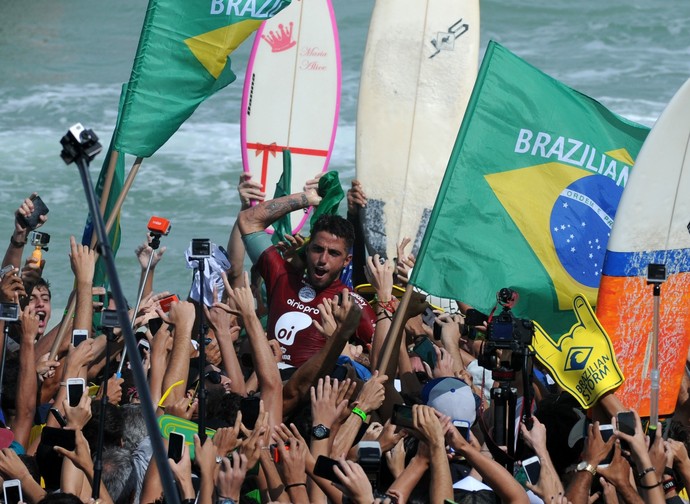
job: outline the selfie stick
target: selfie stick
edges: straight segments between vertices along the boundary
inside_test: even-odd
[[[99,498],[100,485],[103,465],[102,454],[103,450],[106,409],[108,398],[109,365],[111,350],[111,343],[114,339],[114,332],[112,327],[101,327],[106,337],[104,373],[104,382],[101,388],[100,412],[98,422],[97,446],[94,458],[94,469],[92,491],[92,496],[95,501]]]
[[[143,296],[143,292],[145,288],[155,252],[160,247],[160,242],[161,234],[151,231],[150,235],[152,239],[149,245],[152,249],[141,285],[139,291],[131,323],[132,330],[133,330],[137,314],[139,310],[140,304]],[[117,371],[117,378],[121,378],[122,371],[127,355],[127,348],[124,346],[121,358]]]
[[[198,316],[199,322],[199,381],[198,404],[197,415],[198,413],[198,435],[202,445],[206,439],[206,398],[205,375],[206,358],[205,357],[205,339],[206,337],[204,311],[204,278],[205,264],[204,257],[197,257],[200,284],[199,287],[199,312]]]
[[[660,387],[659,380],[658,355],[658,343],[660,302],[661,282],[656,281],[647,283],[653,283],[653,314],[651,360],[651,364],[650,379],[651,383],[650,404],[650,419],[648,429],[648,434],[650,439],[650,443],[653,443],[655,438],[658,420],[658,400]]]
[[[105,263],[116,305],[116,309],[126,346],[131,354],[137,351],[137,342],[131,327],[125,297],[119,279],[112,252],[88,169],[89,163],[100,151],[101,147],[95,134],[90,130],[83,130],[82,125],[74,125],[60,141],[64,148],[60,155],[67,165],[76,162],[81,178],[89,210],[93,220],[94,228],[98,241],[98,250]],[[135,359],[131,364],[134,379],[141,401],[141,408],[151,441],[153,454],[160,474],[166,499],[171,504],[180,504],[180,500],[152,405],[152,401],[145,373],[141,362]],[[82,130],[77,137],[76,133]]]
[[[2,399],[3,391],[4,373],[6,356],[8,339],[9,339],[9,329],[10,321],[4,321],[3,338],[3,342],[2,361],[0,364],[0,404]]]

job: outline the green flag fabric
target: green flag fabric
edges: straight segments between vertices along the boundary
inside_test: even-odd
[[[276,199],[290,194],[292,175],[291,155],[289,149],[282,150],[283,160],[283,172],[277,183],[273,198]],[[271,237],[273,245],[277,245],[280,241],[285,241],[285,235],[291,235],[292,233],[290,214],[286,214],[273,224],[274,232]]]
[[[329,171],[322,176],[319,180],[318,189],[318,194],[323,198],[315,209],[310,220],[310,227],[313,227],[316,222],[321,215],[332,214],[337,214],[340,203],[345,196],[337,171]]]
[[[211,0],[201,1],[175,0],[150,0],[145,18],[122,112],[122,126],[115,140],[115,149],[142,157],[149,157],[166,142],[203,100],[235,80],[235,76],[230,67],[228,55],[265,21],[290,4],[290,0]]]
[[[573,323],[572,302],[579,291],[594,305],[607,242],[618,203],[637,155],[648,133],[648,128],[621,118],[593,99],[568,87],[538,70],[492,40],[488,47],[425,234],[410,281],[429,293],[462,301],[484,311],[494,306],[498,289],[509,287],[518,291],[521,299],[513,310],[516,316],[537,320],[552,335],[564,334]]]

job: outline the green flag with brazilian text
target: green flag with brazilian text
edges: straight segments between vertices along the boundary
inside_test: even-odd
[[[429,293],[460,300],[486,312],[494,306],[498,289],[509,287],[519,292],[520,300],[513,310],[516,316],[537,320],[548,333],[555,336],[565,333],[573,325],[572,301],[581,292],[591,304],[595,304],[605,250],[618,203],[637,155],[648,133],[648,128],[621,118],[593,99],[568,87],[540,71],[495,42],[490,41],[432,213],[410,281]]]
[[[265,20],[273,16],[289,4],[290,0],[150,0],[132,70],[121,118],[121,127],[115,141],[115,150],[147,158],[161,147],[205,99],[235,80],[235,76],[230,67],[229,55]]]

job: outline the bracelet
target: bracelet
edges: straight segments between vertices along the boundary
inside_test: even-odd
[[[181,500],[181,504],[194,504],[196,499],[192,498],[188,499],[185,499]]]
[[[357,407],[353,407],[351,411],[351,413],[352,413],[358,416],[362,419],[362,422],[365,422],[368,414],[361,409]]]
[[[655,488],[661,485],[662,485],[662,481],[658,481],[657,483],[650,485],[646,485],[638,484],[638,486],[639,488],[647,490]]]
[[[656,470],[655,469],[654,467],[649,467],[642,470],[642,471],[637,474],[637,479],[640,480],[647,474]]]
[[[236,502],[233,498],[221,496],[219,495],[216,500],[216,504],[236,504]],[[182,504],[187,504],[189,500],[189,504],[194,504],[195,500],[196,499],[190,499],[182,502]]]
[[[295,487],[302,486],[306,487],[307,486],[306,482],[302,482],[304,483],[296,483],[285,485],[284,490],[288,490]]]
[[[385,302],[379,301],[377,301],[377,305],[384,310],[392,314],[394,314],[396,310],[396,308],[395,303],[391,300]]]
[[[15,248],[23,248],[26,244],[27,243],[26,239],[22,242],[15,240],[14,236],[13,234],[10,238],[10,244]]]

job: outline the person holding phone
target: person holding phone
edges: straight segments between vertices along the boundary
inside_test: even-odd
[[[564,493],[564,488],[559,476],[553,464],[547,448],[547,436],[546,427],[536,417],[532,417],[532,426],[531,430],[526,427],[524,423],[519,424],[522,437],[528,446],[532,448],[539,459],[541,467],[538,481],[528,484],[527,488],[531,490],[545,502],[549,501]]]
[[[42,202],[40,204],[41,208],[34,202],[39,198],[37,193],[34,193],[24,200],[15,212],[14,226],[14,230],[10,238],[10,242],[2,263],[3,267],[9,264],[13,265],[19,270],[21,263],[24,248],[27,242],[29,232],[34,230],[40,227],[48,221],[47,210]]]

